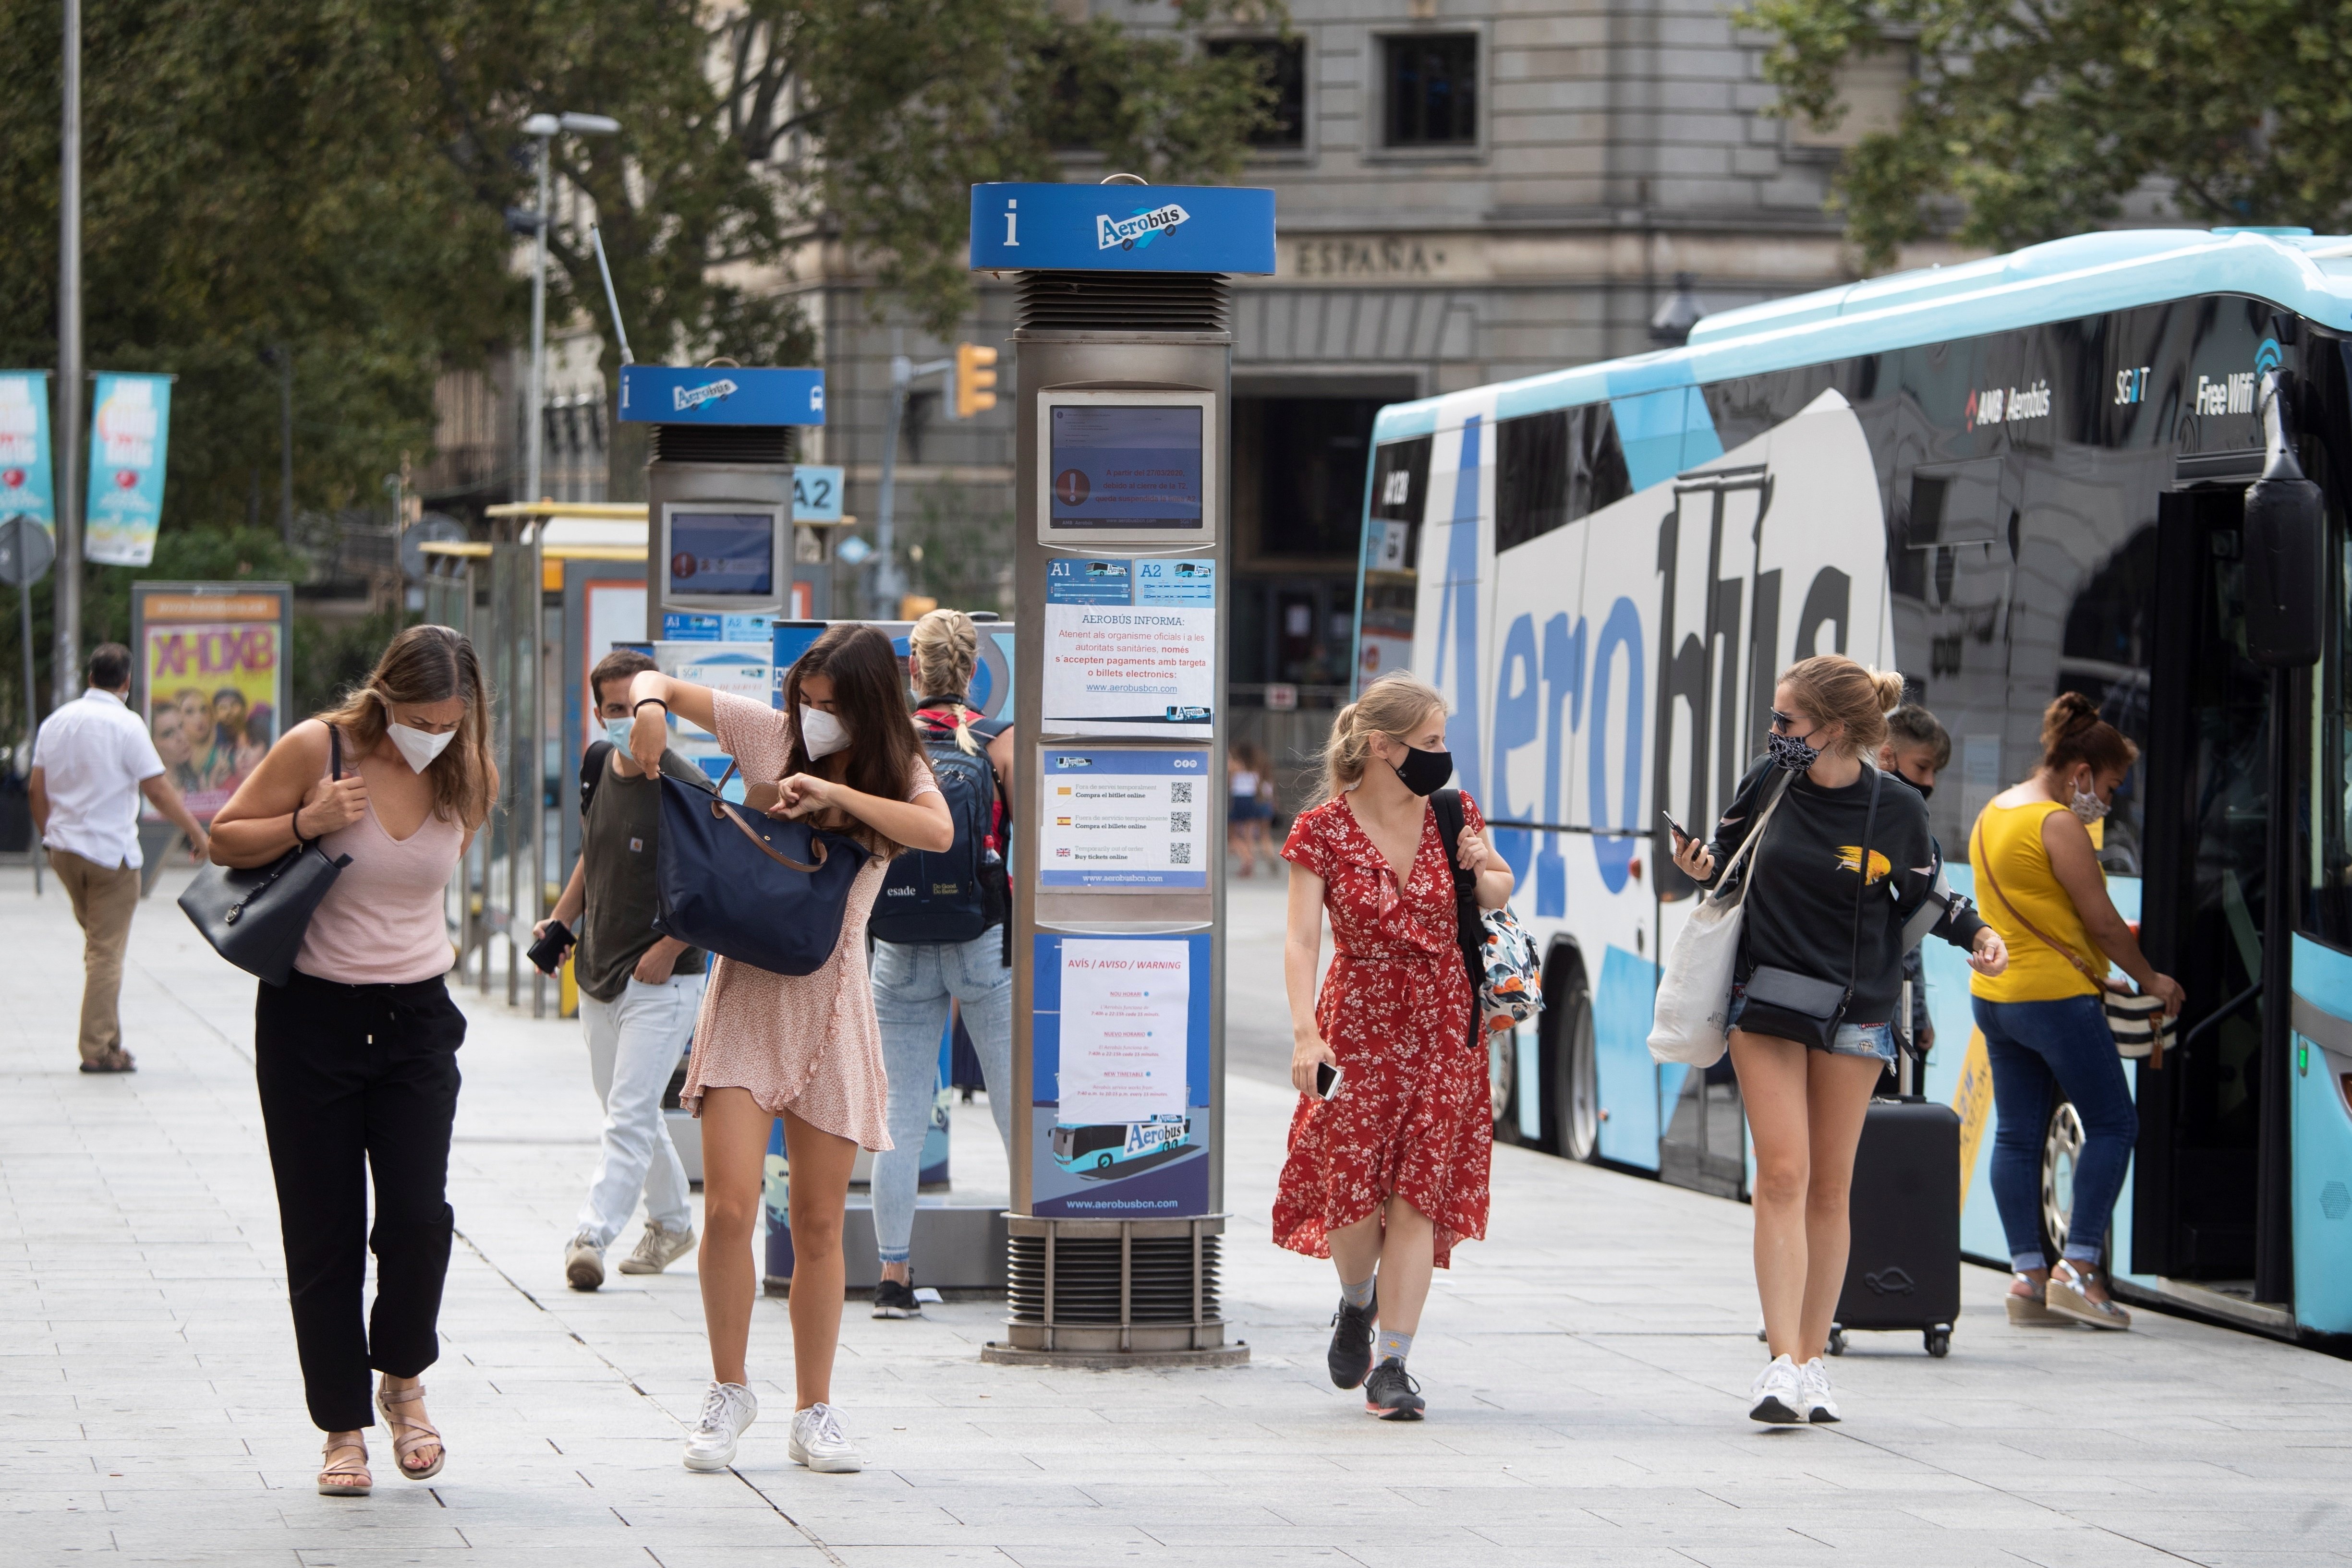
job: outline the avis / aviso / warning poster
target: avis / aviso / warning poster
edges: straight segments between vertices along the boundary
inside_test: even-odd
[[[1041,725],[1046,734],[1209,739],[1213,734],[1216,634],[1214,562],[1211,559],[1059,557],[1048,561]]]

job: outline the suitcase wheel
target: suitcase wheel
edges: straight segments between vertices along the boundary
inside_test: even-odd
[[[1826,1346],[1829,1354],[1835,1356],[1843,1356],[1846,1352],[1848,1345],[1846,1333],[1842,1325],[1833,1324]]]
[[[1931,1357],[1943,1358],[1949,1354],[1951,1332],[1949,1325],[1937,1325],[1925,1331],[1924,1340],[1927,1352]]]

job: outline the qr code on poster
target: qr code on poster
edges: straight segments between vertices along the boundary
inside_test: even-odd
[[[1171,847],[1171,862],[1172,865],[1183,866],[1191,864],[1192,845],[1188,841],[1172,841]]]
[[[1171,812],[1171,831],[1189,834],[1192,830],[1192,813],[1187,810]]]
[[[1176,780],[1170,784],[1170,797],[1171,803],[1179,805],[1189,805],[1193,803],[1194,782],[1191,780]]]

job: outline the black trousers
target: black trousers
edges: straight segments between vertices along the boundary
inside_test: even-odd
[[[310,1415],[322,1431],[350,1430],[372,1426],[371,1367],[404,1377],[418,1375],[436,1359],[438,1313],[451,1247],[455,1217],[446,1198],[446,1166],[460,1078],[456,1059],[467,1025],[439,977],[407,985],[343,985],[297,972],[285,988],[259,985],[256,1016],[257,1080],[279,1206],[292,1312]],[[367,1249],[377,1260],[377,1292],[372,1313],[362,1315]],[[373,1171],[376,1215],[370,1229],[366,1178]]]

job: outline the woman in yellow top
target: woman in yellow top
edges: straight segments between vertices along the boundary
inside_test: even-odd
[[[2079,693],[2064,693],[2044,712],[2042,761],[2034,776],[1994,798],[1979,818],[1969,845],[1980,914],[2005,939],[2011,958],[2005,974],[1971,976],[1974,1015],[1987,1043],[1999,1121],[1990,1177],[2016,1271],[2007,1306],[2013,1323],[2073,1320],[2112,1330],[2129,1327],[2128,1314],[2110,1299],[2096,1265],[2137,1134],[2137,1113],[2105,1018],[2102,993],[2111,961],[2176,1015],[2183,1000],[2179,984],[2152,967],[2108,897],[2089,831],[2110,810],[2114,794],[2137,757],[2137,748]],[[2086,1138],[2077,1158],[2064,1255],[2052,1269],[2042,1252],[2040,1217],[2042,1140],[2055,1092],[2074,1103]]]

